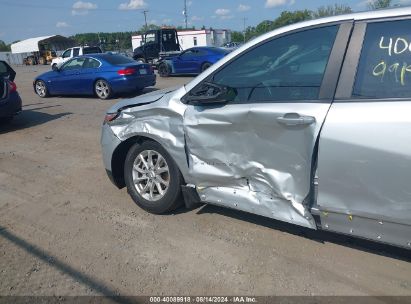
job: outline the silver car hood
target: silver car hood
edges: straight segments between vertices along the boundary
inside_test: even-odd
[[[169,93],[173,92],[179,88],[181,87],[179,86],[175,86],[177,87],[172,87],[160,90],[157,90],[143,95],[128,99],[123,100],[115,104],[107,110],[107,113],[116,113],[120,110],[140,105],[143,105],[152,103],[160,99],[165,95]]]

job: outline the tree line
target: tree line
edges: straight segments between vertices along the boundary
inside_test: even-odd
[[[353,11],[349,5],[335,4],[334,5],[322,6],[313,11],[314,10],[309,10],[283,11],[280,16],[273,20],[264,20],[256,26],[249,26],[243,32],[237,31],[232,32],[232,41],[238,42],[247,41],[265,33],[280,27],[303,21],[308,20],[330,16],[352,13]],[[374,0],[367,3],[367,9],[372,10],[387,8],[392,5],[392,0]]]
[[[351,13],[352,9],[348,5],[334,4],[335,5],[323,6],[315,10],[307,10],[283,11],[280,16],[273,20],[264,20],[257,25],[247,27],[244,32],[236,31],[232,31],[232,41],[238,42],[247,41],[262,34],[280,27],[302,21],[329,16]],[[76,34],[69,37],[74,40],[77,45],[101,45],[107,51],[123,50],[132,49],[131,36],[143,33],[148,30],[157,29],[160,27],[151,23],[150,25],[142,27],[139,31],[131,32],[97,33],[88,33]],[[367,3],[368,9],[373,10],[392,6],[392,0],[374,0]],[[11,44],[7,44],[0,39],[0,51],[10,51]],[[180,25],[176,30],[183,29]],[[201,29],[205,29],[204,25]],[[189,29],[195,29],[194,27]]]

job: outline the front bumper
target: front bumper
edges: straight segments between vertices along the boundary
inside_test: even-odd
[[[2,100],[0,100],[0,118],[9,117],[11,117],[21,112],[22,108],[22,101],[18,93],[16,92],[12,92],[6,99]]]
[[[120,145],[121,141],[113,132],[109,125],[105,124],[102,127],[101,142],[103,161],[106,171],[111,173],[112,171],[112,162],[113,154],[116,148]]]

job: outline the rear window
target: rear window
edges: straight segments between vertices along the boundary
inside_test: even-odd
[[[5,96],[5,83],[4,79],[0,77],[0,99],[3,99]]]
[[[373,23],[368,24],[356,76],[353,92],[352,94],[354,98],[369,98],[373,99],[388,98],[398,98],[411,97],[411,20],[394,21]]]
[[[83,54],[89,54],[98,53],[102,53],[101,49],[98,47],[85,47],[83,50]]]
[[[104,56],[104,59],[109,63],[113,65],[122,65],[132,63],[137,63],[134,60],[129,58],[122,55],[116,55],[112,54],[114,55],[108,55]]]
[[[214,48],[210,48],[211,51],[215,53],[221,54],[225,55],[223,54],[227,54],[231,52],[229,51],[221,48],[217,48],[218,47]]]

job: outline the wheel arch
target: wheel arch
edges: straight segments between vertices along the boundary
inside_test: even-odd
[[[110,82],[107,78],[99,76],[97,76],[93,81],[92,85],[92,89],[91,87],[94,96],[98,96],[97,95],[95,91],[95,85],[98,80],[103,80],[107,82],[110,87],[111,91],[114,93],[116,92],[114,91],[112,86]]]
[[[45,79],[41,78],[36,78],[33,82],[33,89],[36,94],[37,94],[36,89],[36,84],[38,81],[42,81],[44,84],[49,94],[52,92],[50,92],[50,88],[47,84],[47,81]]]
[[[205,65],[208,64],[210,65],[210,67],[214,64],[212,63],[208,60],[205,61],[203,61],[200,66],[200,73],[202,72]]]
[[[127,139],[117,146],[113,153],[111,161],[111,167],[113,180],[115,185],[120,189],[126,186],[124,178],[124,166],[127,154],[131,147],[136,143],[141,144],[146,141],[151,141],[155,142],[159,144],[166,150],[169,155],[173,158],[172,154],[166,149],[163,144],[155,139],[148,136],[137,135]],[[173,159],[176,165],[182,176],[184,182],[185,184],[185,180],[182,171],[177,162]]]

